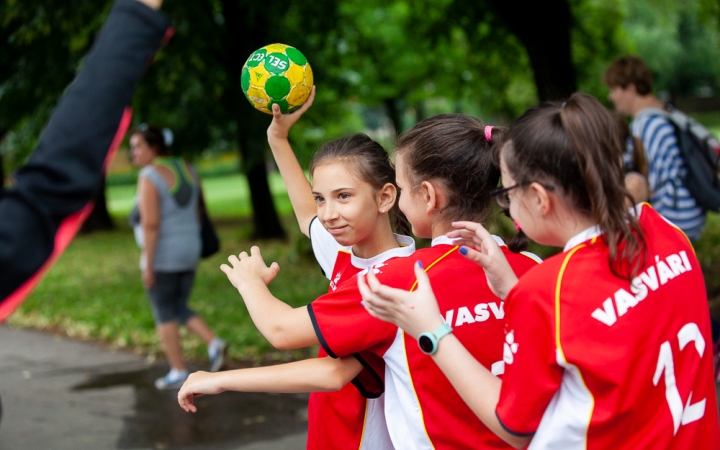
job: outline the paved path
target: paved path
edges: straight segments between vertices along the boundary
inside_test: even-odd
[[[159,364],[151,365],[143,358],[128,352],[109,350],[97,344],[81,342],[36,331],[20,330],[0,325],[0,392],[3,410],[0,426],[0,450],[33,449],[75,450],[183,448],[197,450],[279,450],[304,449],[307,421],[307,396],[232,393],[198,398],[198,414],[187,414],[176,405],[176,391],[159,392],[151,384],[168,369]]]
[[[176,391],[160,392],[153,387],[153,380],[166,372],[165,366],[148,364],[145,359],[127,352],[113,351],[92,343],[81,342],[36,331],[19,330],[0,325],[0,393],[3,409],[0,425],[0,450],[35,449],[71,450],[136,449],[245,450],[292,450],[305,448],[307,420],[307,396],[229,393],[197,399],[199,413],[185,414],[176,404]]]

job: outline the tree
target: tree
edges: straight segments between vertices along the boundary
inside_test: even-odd
[[[108,3],[71,0],[58,4],[50,0],[8,0],[0,5],[0,40],[3,44],[3,50],[0,54],[0,142],[3,150],[0,154],[11,153],[14,165],[18,165],[35,146],[41,130],[63,91],[76,74],[83,56],[91,46],[94,35],[101,25],[109,7]],[[113,225],[106,208],[103,194],[89,219],[89,223],[105,228]]]
[[[638,55],[645,60],[653,73],[657,90],[669,92],[673,95],[700,95],[707,96],[720,89],[720,35],[718,31],[718,4],[705,0],[686,0],[678,1],[660,0],[662,7],[658,8],[656,2],[645,0],[626,1],[628,13],[625,22],[629,43],[627,51]]]
[[[457,17],[458,22],[463,25],[470,35],[477,28],[477,24],[490,23],[490,29],[505,28],[518,38],[526,50],[532,70],[538,95],[541,101],[566,97],[576,90],[575,70],[571,54],[571,33],[572,17],[568,0],[551,0],[540,2],[529,0],[480,0],[455,0],[452,5],[450,17]],[[506,55],[508,59],[514,55]]]
[[[175,147],[183,154],[195,154],[204,149],[218,145],[239,148],[243,173],[247,175],[252,201],[255,238],[279,238],[284,236],[268,185],[266,166],[267,142],[265,132],[271,117],[255,111],[245,99],[240,87],[240,74],[245,61],[254,50],[273,42],[288,42],[308,53],[325,45],[320,34],[331,26],[336,4],[329,0],[310,2],[273,1],[264,3],[246,0],[205,0],[196,2],[169,2],[164,9],[172,19],[176,32],[169,46],[162,50],[139,89],[134,102],[136,114],[141,120],[170,126],[176,132]],[[316,75],[322,74],[322,68],[312,62]]]

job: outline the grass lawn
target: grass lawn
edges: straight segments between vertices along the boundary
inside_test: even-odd
[[[214,219],[231,219],[250,216],[249,187],[246,178],[240,174],[235,174],[203,179],[202,183],[208,205],[209,214]],[[132,184],[109,186],[107,192],[108,207],[112,215],[121,218],[126,217],[131,210],[136,189],[136,185]],[[281,177],[278,172],[272,172],[269,176],[269,184],[278,212],[282,215],[292,214],[292,208]]]
[[[142,353],[157,355],[160,350],[149,305],[141,284],[138,266],[139,252],[125,217],[132,203],[133,186],[111,186],[108,192],[111,210],[119,230],[77,237],[29,298],[9,320],[10,325],[56,330],[77,338],[99,340],[119,348],[133,348]],[[219,253],[201,262],[190,301],[191,305],[218,334],[229,341],[231,358],[244,360],[275,359],[293,359],[308,352],[275,352],[253,325],[241,298],[219,268],[229,254],[247,250],[252,245],[259,245],[268,261],[277,261],[281,267],[280,275],[270,286],[275,295],[293,306],[302,306],[327,291],[327,283],[314,259],[308,239],[299,233],[284,187],[278,176],[270,179],[279,210],[285,212],[283,221],[290,238],[286,241],[249,242],[246,237],[252,233],[247,216],[247,184],[241,176],[229,176],[205,180],[204,184],[211,214],[216,222],[222,245]],[[206,359],[204,344],[194,337],[184,339],[186,355],[197,360]]]

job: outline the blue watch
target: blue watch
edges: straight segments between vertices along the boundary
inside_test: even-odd
[[[419,335],[418,340],[419,349],[429,355],[436,353],[438,347],[438,343],[440,339],[453,331],[450,325],[444,322],[439,328],[432,332],[426,332]]]

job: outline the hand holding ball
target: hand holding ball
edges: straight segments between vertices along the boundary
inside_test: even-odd
[[[241,73],[241,87],[246,97],[255,108],[267,114],[272,114],[272,104],[278,104],[282,113],[292,112],[300,107],[307,99],[310,94],[313,84],[313,77],[312,70],[304,55],[293,47],[282,44],[270,44],[256,51],[246,61]]]

